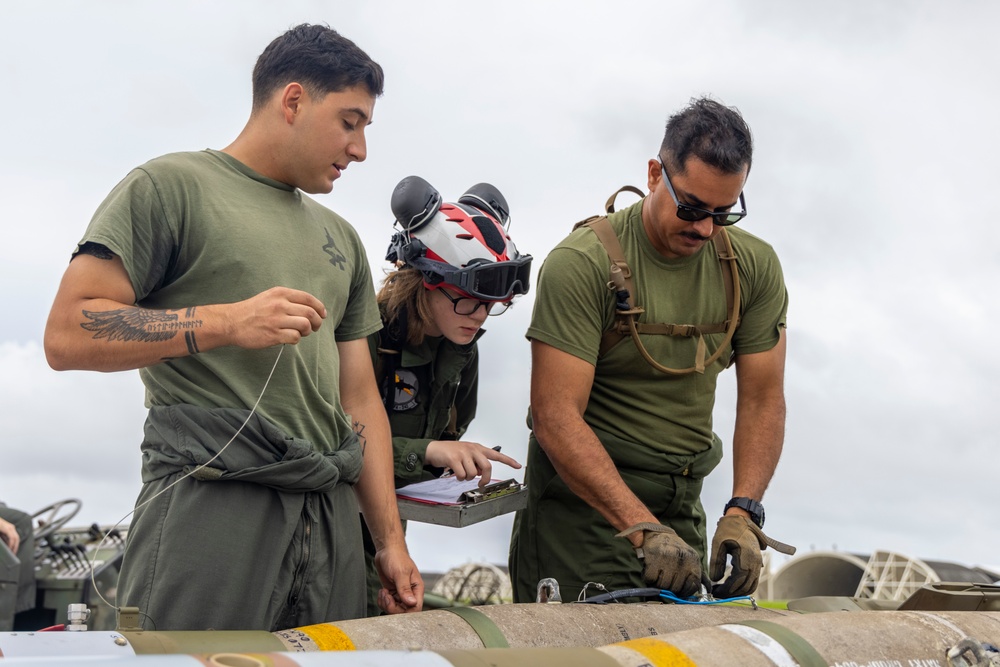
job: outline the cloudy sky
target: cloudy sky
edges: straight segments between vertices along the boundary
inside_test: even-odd
[[[492,181],[509,199],[517,245],[541,260],[579,218],[598,212],[609,192],[626,183],[644,186],[645,162],[655,154],[666,118],[693,97],[708,94],[741,109],[754,131],[757,150],[746,194],[750,214],[741,225],[776,246],[790,291],[786,449],[765,501],[770,535],[805,550],[834,548],[859,553],[885,548],[917,557],[998,568],[996,391],[1000,357],[995,340],[1000,261],[993,199],[999,179],[997,4],[990,2],[845,1],[595,2],[363,2],[48,1],[5,5],[0,34],[0,192],[2,319],[0,342],[0,500],[30,511],[67,496],[83,499],[80,523],[117,521],[130,510],[139,486],[139,443],[144,412],[137,373],[53,372],[46,366],[41,345],[44,322],[66,262],[96,206],[128,169],[164,152],[224,147],[239,133],[250,111],[250,72],[257,55],[272,38],[298,22],[326,22],[362,46],[387,71],[386,94],[377,103],[367,162],[353,166],[322,201],[360,229],[378,280],[390,231],[389,193],[402,176],[420,174],[451,199],[475,182]],[[480,413],[468,436],[523,459],[526,449],[529,296],[490,326],[484,341]],[[438,571],[470,561],[505,562],[510,520],[505,517],[462,530],[414,525],[410,547],[421,568]],[[735,385],[731,371],[721,383],[715,425],[725,441],[731,441]],[[706,484],[703,499],[712,515],[731,496],[729,457]]]

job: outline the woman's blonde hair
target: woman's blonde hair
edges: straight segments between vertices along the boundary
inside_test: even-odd
[[[432,320],[429,298],[429,290],[425,287],[422,273],[418,269],[404,267],[396,270],[387,275],[376,297],[378,303],[386,318],[385,325],[386,330],[398,329],[402,316],[405,310],[405,324],[407,331],[400,333],[399,339],[405,339],[410,345],[420,345],[423,341],[428,323]]]

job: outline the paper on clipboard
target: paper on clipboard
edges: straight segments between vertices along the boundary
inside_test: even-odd
[[[398,498],[433,504],[450,505],[457,505],[461,504],[462,493],[479,488],[480,478],[475,478],[460,482],[454,475],[411,484],[396,490],[396,494]]]

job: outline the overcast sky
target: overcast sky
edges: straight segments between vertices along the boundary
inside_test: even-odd
[[[754,131],[756,150],[743,227],[773,244],[781,258],[789,292],[786,449],[765,500],[768,534],[805,550],[834,548],[864,554],[880,548],[927,559],[998,568],[996,387],[1000,363],[996,287],[1000,282],[996,212],[1000,56],[995,44],[1000,6],[992,2],[847,1],[597,2],[262,2],[75,2],[5,3],[0,31],[0,193],[2,316],[0,331],[0,499],[30,512],[66,496],[84,500],[78,523],[115,522],[131,509],[139,487],[139,445],[145,412],[137,373],[53,372],[40,347],[47,312],[71,252],[100,200],[131,168],[165,152],[225,147],[243,127],[250,109],[250,73],[257,55],[273,37],[300,22],[326,22],[353,40],[386,69],[386,92],[376,106],[366,163],[353,165],[320,202],[343,214],[360,231],[378,280],[390,231],[389,196],[401,177],[418,173],[452,200],[475,182],[490,181],[506,195],[512,210],[512,237],[540,262],[577,220],[599,212],[607,195],[625,183],[645,187],[645,163],[657,150],[667,116],[703,93],[740,108]],[[468,436],[524,460],[530,347],[523,337],[531,310],[530,294],[502,318],[491,319],[481,349],[480,413]],[[461,530],[412,525],[408,542],[418,566],[431,572],[478,559],[505,564],[510,517]],[[730,497],[734,376],[730,370],[721,382],[715,427],[727,444],[727,458],[706,484],[703,499],[712,517]]]

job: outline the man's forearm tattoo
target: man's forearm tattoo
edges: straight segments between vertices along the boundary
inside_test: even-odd
[[[175,312],[144,309],[132,307],[108,311],[81,311],[90,322],[81,323],[81,327],[94,333],[93,339],[105,339],[109,341],[137,342],[161,342],[174,338],[178,332],[183,332],[189,353],[193,355],[200,352],[195,336],[196,330],[203,326],[203,320],[194,319],[195,307],[186,309],[185,315],[188,319],[181,321]]]
[[[362,454],[364,454],[366,446],[366,438],[364,435],[365,425],[358,421],[353,421],[353,431],[357,434],[362,450]]]
[[[185,330],[185,341],[190,355],[194,355],[200,352],[196,340],[195,331],[191,330]],[[197,322],[197,328],[200,328],[202,323],[201,320],[194,320],[195,311],[195,307],[191,307],[186,310],[186,315],[189,319],[188,322]]]

